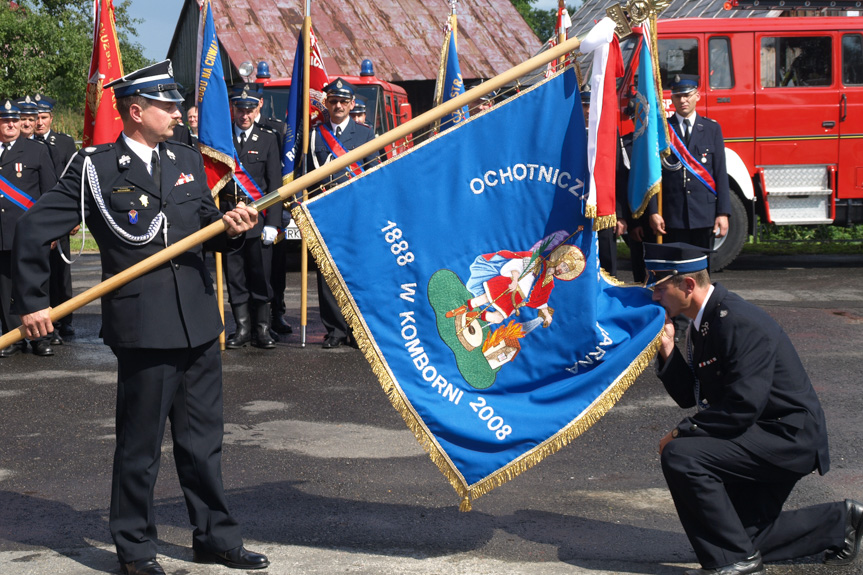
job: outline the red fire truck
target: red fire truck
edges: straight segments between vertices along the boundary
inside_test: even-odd
[[[729,234],[717,242],[713,264],[718,270],[730,263],[739,253],[748,236],[754,232],[758,219],[778,225],[825,224],[849,225],[863,222],[863,17],[756,17],[752,18],[682,19],[660,20],[657,27],[659,67],[664,88],[676,74],[698,75],[701,97],[696,111],[719,122],[725,139],[732,208]],[[629,66],[620,93],[624,109],[635,71]],[[623,54],[632,54],[633,39],[622,41]],[[665,92],[666,110],[672,110],[669,91]]]
[[[372,61],[367,59],[362,62],[359,76],[341,76],[355,87],[357,99],[366,102],[366,123],[374,129],[376,135],[380,135],[412,119],[412,111],[406,91],[401,87],[376,77]],[[259,62],[257,67],[256,82],[262,85],[264,93],[263,116],[285,119],[292,79],[274,79],[270,77],[268,65],[264,62]],[[412,138],[406,137],[385,148],[389,159],[412,146]]]

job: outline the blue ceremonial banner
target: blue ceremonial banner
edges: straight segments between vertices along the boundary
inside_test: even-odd
[[[448,31],[448,43],[445,74],[443,86],[442,102],[446,102],[460,95],[465,92],[464,84],[460,68],[456,43],[456,35],[455,30]],[[463,121],[469,117],[469,113],[467,105],[441,118],[440,127],[441,132]]]
[[[301,152],[302,142],[301,126],[303,110],[303,100],[302,96],[304,63],[303,37],[301,32],[299,36],[291,77],[291,87],[286,114],[286,132],[283,147],[282,169],[283,185],[290,183],[293,179],[297,165],[296,161]]]
[[[201,8],[201,34],[199,38],[197,101],[199,113],[199,124],[198,129],[199,147],[202,153],[207,174],[208,184],[214,195],[231,179],[235,165],[235,152],[228,96],[220,54],[219,42],[217,37],[209,1],[205,1]]]
[[[462,510],[470,509],[470,500],[507,481],[571,441],[608,411],[647,364],[655,351],[664,320],[664,310],[652,303],[648,289],[622,286],[599,270],[595,232],[584,214],[588,179],[585,126],[575,73],[570,69],[515,96],[491,112],[470,119],[399,156],[297,207],[293,213],[360,344],[390,400],[462,498]]]
[[[629,205],[634,217],[641,217],[649,201],[661,189],[662,171],[660,154],[668,148],[665,131],[665,112],[661,102],[661,95],[657,95],[652,55],[650,47],[648,30],[646,24],[643,29],[638,70],[637,88],[634,100],[634,127],[628,186],[628,197]]]

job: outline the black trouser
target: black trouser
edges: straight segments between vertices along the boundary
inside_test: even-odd
[[[333,293],[319,271],[317,275],[318,287],[319,308],[321,320],[327,332],[327,337],[334,337],[345,340],[349,332],[349,328]]]
[[[197,543],[210,550],[223,551],[243,545],[239,527],[228,510],[221,477],[221,457],[223,430],[222,371],[218,340],[195,348],[161,350],[154,349],[111,348],[118,360],[118,384],[116,414],[116,446],[114,460],[109,525],[121,564],[156,557],[157,534],[154,513],[153,492],[159,469],[162,442],[167,418],[171,420],[174,459]]]
[[[57,240],[57,246],[50,253],[49,259],[50,267],[49,294],[49,299],[51,307],[56,307],[72,298],[73,292],[71,274],[71,266],[64,261],[60,254],[60,248],[67,258],[70,256],[70,240],[68,235]],[[71,313],[58,320],[61,325],[71,325],[73,317]]]
[[[601,229],[597,232],[598,248],[598,254],[600,265],[609,275],[616,276],[617,272],[617,250],[615,232],[615,227]]]
[[[702,566],[707,569],[722,567],[745,559],[759,550],[765,561],[777,561],[816,554],[829,549],[839,549],[844,545],[845,507],[844,502],[824,504],[798,510],[782,512],[782,507],[796,483],[803,475],[774,465],[756,456],[730,440],[707,437],[684,437],[670,440],[661,454],[662,469],[683,527]]]
[[[270,285],[270,280],[272,261],[272,246],[264,246],[260,237],[247,237],[242,247],[237,250],[225,253],[225,276],[231,305],[250,303],[253,308],[259,305],[269,303],[272,298],[272,289]]]
[[[12,288],[13,284],[11,276],[11,250],[0,250],[0,327],[4,334],[21,325],[17,315],[12,315],[10,310],[11,306],[12,292]]]
[[[284,297],[284,293],[286,288],[286,277],[287,239],[273,245],[272,252],[272,266],[270,280],[273,293],[271,312],[273,317],[282,317],[286,312],[286,305]]]

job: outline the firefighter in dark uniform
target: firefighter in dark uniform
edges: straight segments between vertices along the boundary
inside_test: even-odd
[[[326,94],[325,105],[329,115],[328,127],[336,139],[347,152],[374,140],[374,133],[369,126],[358,124],[350,118],[350,113],[355,105],[355,91],[352,85],[341,78],[336,78],[323,89]],[[318,278],[318,289],[320,316],[327,332],[322,347],[326,349],[332,349],[348,342],[349,328],[332,291],[319,273]],[[310,144],[312,151],[308,159],[307,169],[311,171],[331,161],[334,157],[334,152],[328,146],[322,134],[322,128],[318,127],[310,134],[313,140]],[[352,175],[347,168],[344,172],[332,175],[319,183],[322,189],[330,189],[347,181]],[[362,169],[368,169],[380,162],[378,151],[362,159]]]
[[[36,94],[33,99],[38,109],[38,116],[33,139],[46,143],[54,165],[55,174],[59,178],[78,148],[72,136],[52,130],[54,101],[41,94]],[[49,283],[50,301],[51,307],[55,307],[72,298],[73,294],[70,265],[63,258],[62,253],[68,258],[70,254],[70,242],[68,233],[57,240],[57,244],[52,248],[50,257],[51,273]],[[62,337],[73,336],[75,332],[72,326],[73,314],[70,313],[57,322],[50,341],[51,345],[59,345],[63,343]],[[77,227],[72,232],[73,236],[77,231]]]
[[[221,478],[221,458],[223,431],[222,373],[218,337],[222,330],[213,284],[203,259],[200,245],[102,297],[103,339],[116,355],[118,364],[116,437],[109,524],[124,575],[165,575],[156,558],[157,533],[153,498],[166,422],[170,417],[176,467],[194,529],[193,547],[195,561],[246,569],[263,568],[270,564],[265,556],[245,550],[238,524],[229,512]],[[223,215],[214,205],[199,151],[168,140],[180,115],[175,103],[183,100],[177,91],[169,60],[139,70],[106,85],[113,88],[124,129],[116,142],[83,149],[75,157],[59,183],[20,220],[15,239],[15,304],[29,336],[41,336],[53,330],[45,285],[49,275],[48,254],[52,240],[68,232],[82,220],[82,193],[84,218],[100,248],[103,276],[109,278],[215,221],[224,220],[228,231],[207,243],[206,250],[221,250],[243,241],[242,234],[255,226],[256,211],[243,205]]]
[[[356,123],[368,126],[366,122],[367,116],[367,107],[365,99],[360,97],[356,97],[354,106],[350,113],[350,116]]]
[[[38,117],[38,109],[36,103],[28,96],[24,96],[13,103],[19,108],[21,118],[20,125],[21,137],[29,139],[33,138]]]
[[[22,136],[20,132],[20,111],[10,100],[0,101],[0,177],[0,248],[0,325],[3,334],[20,327],[20,320],[11,308],[13,297],[13,278],[12,267],[14,234],[20,218],[41,195],[49,191],[57,183],[49,151],[45,145]],[[54,352],[48,337],[31,338],[32,351],[39,356],[51,356]],[[0,350],[0,358],[5,358],[26,350],[26,342],[21,341]],[[47,253],[44,260],[47,266],[48,258]]]
[[[654,289],[653,299],[665,308],[667,315],[657,362],[658,374],[671,398],[682,408],[697,408],[660,441],[662,469],[682,524],[703,569],[686,571],[687,575],[707,574],[734,575],[764,573],[763,561],[778,561],[826,552],[825,563],[843,565],[853,562],[863,533],[863,504],[849,500],[782,512],[782,507],[797,481],[815,471],[824,474],[830,469],[827,429],[819,399],[788,336],[768,314],[717,284],[710,285],[706,250],[685,243],[645,244],[645,263]],[[671,318],[681,313],[693,320],[682,351],[675,346]]]
[[[226,347],[233,350],[251,344],[269,350],[276,346],[269,332],[270,319],[272,247],[282,215],[282,203],[276,203],[259,219],[255,229],[246,234],[246,241],[241,249],[227,253],[225,259],[225,271],[230,302],[236,324],[236,331],[226,340]],[[273,131],[254,122],[260,103],[261,95],[258,88],[251,86],[252,91],[244,89],[232,96],[233,132],[236,152],[245,171],[265,195],[281,186],[281,168],[278,139]],[[229,211],[239,202],[249,202],[249,197],[233,180],[223,188],[220,197],[220,207]]]
[[[672,155],[669,160],[671,167],[663,166],[662,189],[662,214],[658,213],[655,197],[648,205],[647,212],[651,226],[654,232],[664,237],[663,242],[684,242],[712,250],[714,237],[726,236],[730,211],[729,186],[726,168],[725,148],[721,128],[717,122],[696,113],[695,109],[700,97],[698,90],[698,78],[677,75],[674,79],[671,89],[675,114],[668,120],[669,128],[678,134],[694,158],[714,178],[716,189],[714,193],[691,173]]]

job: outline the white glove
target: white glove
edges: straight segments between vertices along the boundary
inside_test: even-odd
[[[277,229],[273,226],[265,226],[262,231],[261,238],[264,245],[271,245],[275,240],[277,236]]]

